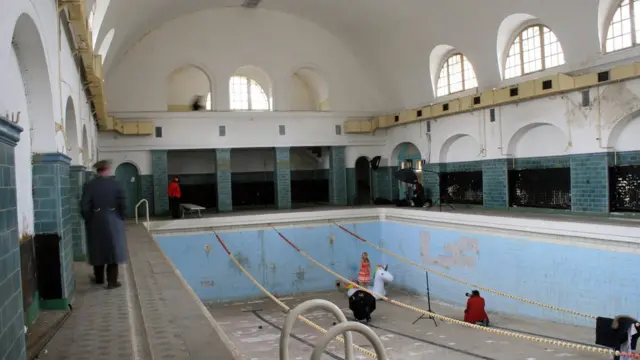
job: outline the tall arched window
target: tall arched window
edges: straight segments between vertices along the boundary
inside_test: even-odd
[[[543,25],[534,25],[526,28],[515,38],[510,48],[506,59],[505,68],[505,79],[508,79],[543,70],[563,65],[565,62],[563,51],[560,42],[552,31],[547,27]]]
[[[270,110],[270,102],[264,90],[256,81],[244,76],[232,76],[229,83],[230,93],[230,106],[231,110]]]
[[[611,52],[627,48],[636,45],[640,43],[640,0],[623,0],[618,7],[613,16],[607,34],[605,44],[605,52]]]
[[[439,97],[474,88],[478,86],[476,76],[472,65],[466,57],[460,53],[456,53],[448,58],[444,63],[439,74],[437,85],[437,96]]]

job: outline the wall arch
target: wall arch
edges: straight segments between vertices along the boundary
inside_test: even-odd
[[[213,91],[213,82],[211,77],[204,68],[193,64],[187,64],[171,71],[167,77],[167,98],[166,102],[168,111],[191,111],[191,105],[195,96],[201,96],[203,101],[202,106],[206,105],[205,100],[210,96],[211,102],[205,110],[213,110],[215,102],[215,95]]]
[[[598,7],[598,36],[600,47],[600,49],[604,51],[606,39],[607,34],[609,26],[614,15],[618,7],[622,0],[599,0]]]
[[[141,197],[140,170],[137,165],[129,161],[125,161],[117,165],[113,174],[118,182],[120,182],[125,192],[126,206],[129,217],[134,216],[136,204],[140,201]]]
[[[614,124],[607,138],[606,148],[607,147],[614,149],[617,151],[630,151],[637,150],[637,134],[640,134],[640,108],[623,117]]]
[[[329,94],[329,87],[324,75],[314,66],[307,65],[299,67],[292,72],[292,89],[291,110],[316,111],[330,111]]]
[[[30,125],[24,127],[31,130],[31,152],[54,152],[57,148],[51,84],[46,55],[39,30],[31,17],[26,14],[21,14],[18,18],[14,30],[12,41],[12,47],[17,59],[23,82],[27,109],[26,114]]]
[[[77,123],[78,119],[72,97],[70,96],[66,100],[64,123],[63,129],[65,136],[65,141],[67,153],[70,157],[73,164],[80,164],[81,162],[79,140]]]
[[[568,152],[569,143],[567,135],[562,129],[553,124],[541,122],[536,122],[524,126],[518,129],[509,139],[507,149],[507,154],[511,157],[534,157],[554,156]]]
[[[504,80],[504,70],[507,54],[514,40],[524,28],[539,21],[536,16],[524,13],[516,13],[508,16],[501,22],[498,28],[496,42],[497,58],[501,80]]]
[[[102,59],[101,60],[104,65],[105,60],[107,56],[115,35],[115,29],[111,28],[108,32],[103,39],[98,51],[98,53],[101,57]]]
[[[468,134],[461,134],[463,133],[451,136],[443,143],[439,153],[439,162],[442,163],[468,161],[475,160],[480,153],[481,147],[479,142],[472,136]]]
[[[441,44],[434,47],[431,52],[429,58],[429,65],[431,80],[432,90],[435,97],[437,87],[437,83],[441,67],[445,60],[447,59],[448,55],[452,54],[456,50],[452,45]]]
[[[413,160],[415,165],[416,160],[418,161],[422,159],[421,153],[418,147],[414,143],[410,142],[402,142],[394,147],[391,154],[389,158],[389,166],[397,166],[403,161],[409,159]]]

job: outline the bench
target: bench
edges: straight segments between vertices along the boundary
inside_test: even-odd
[[[198,217],[202,217],[201,211],[207,209],[203,207],[193,204],[181,204],[182,216],[184,218],[186,214],[198,213]]]

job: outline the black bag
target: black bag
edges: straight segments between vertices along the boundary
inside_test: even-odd
[[[370,322],[371,318],[371,313],[375,312],[376,306],[376,300],[373,295],[367,292],[359,290],[352,294],[349,298],[349,308],[353,313],[355,318],[359,321],[365,320]]]

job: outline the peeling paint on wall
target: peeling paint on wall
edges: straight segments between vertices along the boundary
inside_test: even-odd
[[[444,254],[435,256],[431,256],[431,241],[429,232],[424,231],[420,233],[421,249],[420,248],[422,262],[438,266],[446,269],[475,267],[480,253],[477,239],[465,236],[459,238],[453,242],[449,243],[444,246]]]
[[[212,250],[212,246],[210,244],[206,244],[204,247],[204,250],[207,257],[209,257],[210,254]]]
[[[206,287],[211,287],[215,285],[214,281],[209,280],[205,280],[200,282],[201,286]]]
[[[239,263],[244,267],[248,269],[252,268],[251,267],[249,260],[246,256],[239,252],[235,252],[234,256]],[[228,263],[229,268],[231,268],[238,272],[241,272],[235,263],[231,260],[229,260]]]
[[[601,107],[600,111],[602,115],[602,124],[603,128],[611,129],[616,124],[618,120],[635,111],[640,109],[640,97],[630,90],[625,83],[618,83],[606,86],[599,97],[599,103]]]

